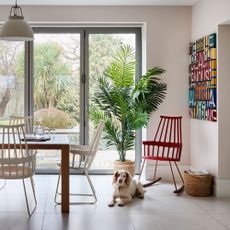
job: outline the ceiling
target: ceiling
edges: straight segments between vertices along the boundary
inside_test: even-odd
[[[165,6],[168,5],[173,6],[173,5],[177,6],[182,5],[192,5],[201,0],[17,0],[19,6],[20,5],[54,5],[58,6],[58,5],[62,6],[67,5],[88,5],[97,6],[95,5],[103,6],[101,5],[109,6],[134,5],[140,6],[141,5],[161,5]],[[15,1],[16,0],[0,0],[0,5],[13,5]]]

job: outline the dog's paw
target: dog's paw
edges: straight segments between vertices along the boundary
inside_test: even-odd
[[[140,199],[144,199],[144,195],[143,194],[139,194],[138,197]]]
[[[114,205],[114,203],[110,203],[109,202],[108,207],[113,207]]]
[[[139,191],[137,191],[136,195],[139,199],[143,199],[144,197],[144,193],[143,193]]]
[[[118,203],[119,208],[120,207],[123,207],[124,205],[124,203]]]

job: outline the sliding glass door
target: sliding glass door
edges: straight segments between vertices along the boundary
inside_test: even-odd
[[[130,44],[134,49],[136,54],[137,68],[136,72],[138,77],[140,72],[141,64],[141,28],[62,28],[58,27],[52,28],[48,27],[44,28],[38,28],[34,28],[35,36],[34,42],[27,42],[27,59],[29,64],[27,73],[29,81],[30,94],[33,94],[33,100],[28,101],[28,113],[33,113],[35,118],[35,123],[41,124],[56,133],[69,133],[72,143],[79,144],[86,144],[90,142],[94,128],[88,116],[88,110],[91,105],[91,98],[94,93],[97,86],[97,77],[102,75],[105,68],[109,65],[116,50],[123,44]],[[118,158],[115,149],[106,147],[104,139],[102,141],[96,159],[94,160],[93,169],[97,172],[101,173],[106,172],[111,172],[113,161]],[[37,168],[44,172],[53,171],[57,168],[56,163],[60,156],[57,151],[39,151]],[[139,156],[140,150],[137,147],[128,153],[128,158],[136,160],[138,165],[139,158],[134,156]],[[141,139],[138,132],[137,134],[137,141]]]
[[[34,121],[36,125],[40,124],[52,132],[57,133],[66,133],[70,134],[72,139],[76,144],[80,144],[80,88],[81,80],[80,82],[81,70],[80,65],[81,35],[80,33],[71,29],[49,28],[41,28],[35,30],[33,49],[33,99],[33,107]],[[60,158],[60,152],[54,150],[38,151],[37,164],[38,168],[46,171],[52,170],[57,168],[57,162]]]
[[[88,52],[88,69],[87,67],[88,73],[87,72],[89,88],[88,94],[89,100],[89,109],[92,103],[91,99],[97,87],[97,78],[103,75],[105,69],[111,62],[116,52],[122,44],[131,46],[136,54],[136,61],[140,68],[140,60],[141,60],[139,51],[140,49],[140,35],[137,29],[131,28],[121,28],[117,29],[111,28],[95,28],[88,31],[86,35],[87,36]],[[100,143],[100,148],[97,154],[93,163],[93,168],[99,170],[108,171],[113,168],[113,162],[118,159],[118,155],[114,147],[106,147],[106,141],[102,139]],[[138,164],[138,157],[136,157],[135,146],[132,150],[128,151],[127,155],[127,159],[133,160],[137,159]],[[92,123],[89,118],[89,138],[93,136],[94,127]],[[137,68],[136,72],[139,73],[139,69]]]

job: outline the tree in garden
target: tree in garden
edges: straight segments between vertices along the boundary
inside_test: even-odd
[[[36,109],[37,110],[44,108],[56,107],[58,102],[66,88],[67,88],[71,79],[71,68],[61,57],[63,51],[61,47],[56,43],[42,43],[35,46],[34,55],[34,88],[35,86],[34,95],[34,101]],[[20,68],[24,65],[20,64]],[[20,73],[21,72],[19,68]]]
[[[63,56],[64,52],[63,47],[56,43],[45,43],[36,45],[34,53],[34,60],[35,64],[34,71],[34,84],[36,88],[34,97],[36,109],[47,108],[55,107],[71,115],[72,119],[73,117],[76,122],[79,112],[79,98],[76,92],[76,84],[79,85],[78,81],[80,80],[75,77],[77,76],[72,73],[70,62]]]
[[[75,106],[78,100],[74,87],[77,81],[76,77],[72,72],[70,62],[63,56],[64,50],[62,46],[57,43],[53,42],[44,43],[36,44],[34,51],[34,101],[35,111],[48,108],[56,108],[61,110],[65,112],[70,115],[76,121],[76,113],[78,113],[78,106]],[[24,62],[24,54],[20,53],[17,69],[18,75],[23,74]]]
[[[95,34],[92,36],[90,36],[89,43],[89,76],[90,86],[89,99],[93,96],[95,91],[97,87],[97,78],[94,76],[101,76],[106,66],[108,66],[112,60],[112,54],[120,47],[121,43],[121,39],[116,37],[115,38],[113,34]]]
[[[16,80],[16,74],[15,70],[16,60],[16,54],[21,47],[21,45],[20,43],[10,42],[12,43],[6,42],[1,42],[0,45],[0,76],[6,77],[7,79],[7,76],[15,76],[15,82]],[[1,91],[0,100],[0,117],[4,116],[5,110],[10,100],[12,95],[11,94],[10,88],[7,86],[3,87],[0,87]]]

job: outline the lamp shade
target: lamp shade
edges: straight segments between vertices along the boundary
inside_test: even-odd
[[[30,41],[34,39],[33,31],[32,30],[30,26],[24,19],[21,9],[21,7],[16,4],[13,6],[11,8],[10,16],[8,17],[8,21],[5,22],[2,26],[0,33],[0,38],[1,40],[20,41]]]

